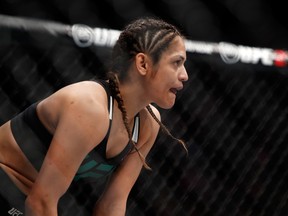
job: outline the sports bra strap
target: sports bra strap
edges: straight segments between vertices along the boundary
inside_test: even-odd
[[[105,90],[106,90],[107,94],[108,105],[109,117],[109,127],[107,132],[103,140],[95,147],[91,153],[93,154],[97,153],[101,155],[106,162],[110,164],[116,164],[120,163],[127,154],[132,150],[133,146],[132,142],[128,142],[128,143],[122,151],[116,156],[112,158],[107,158],[106,155],[107,144],[112,125],[113,115],[114,99],[112,96],[107,82],[103,80],[93,80],[96,82],[102,85]],[[133,142],[137,143],[138,141],[139,134],[140,128],[140,118],[139,113],[135,116],[134,121],[134,123],[132,131],[132,138]]]

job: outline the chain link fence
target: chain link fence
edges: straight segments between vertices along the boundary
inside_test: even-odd
[[[163,121],[175,136],[185,140],[189,150],[189,155],[175,142],[160,132],[147,160],[154,171],[143,171],[130,194],[127,207],[127,216],[249,216],[287,216],[288,212],[288,149],[287,145],[288,127],[288,99],[288,67],[266,66],[260,63],[252,64],[241,63],[229,64],[224,63],[219,56],[188,52],[186,68],[189,74],[189,80],[182,91],[178,95],[176,104],[171,110],[161,110]],[[103,46],[94,46],[87,48],[81,48],[65,38],[41,32],[31,34],[7,28],[1,28],[0,48],[0,123],[3,123],[34,102],[47,96],[65,85],[94,77],[101,77],[105,74],[106,64],[111,48]],[[82,205],[86,205],[88,201],[83,201]]]

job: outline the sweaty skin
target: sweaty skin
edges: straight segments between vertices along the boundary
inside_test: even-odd
[[[16,142],[11,132],[9,121],[0,127],[0,157],[1,167],[21,191],[27,195],[25,216],[57,216],[57,206],[59,200],[69,187],[81,163],[87,154],[102,141],[108,129],[109,123],[109,115],[107,107],[107,95],[102,86],[92,81],[84,81],[64,87],[39,103],[37,109],[37,113],[41,122],[53,136],[50,146],[40,171],[36,170],[23,153]],[[127,112],[128,124],[131,129],[136,114],[140,113],[140,134],[137,147],[145,158],[152,147],[159,130],[159,126],[145,108],[148,104],[155,103],[162,108],[170,108],[174,105],[177,92],[183,88],[183,83],[188,77],[184,64],[187,56],[183,39],[178,35],[163,54],[157,65],[153,65],[150,57],[143,53],[138,53],[128,72],[129,78],[119,86]],[[93,216],[112,216],[125,215],[127,198],[143,166],[143,162],[136,151],[132,151],[122,162],[111,178],[106,189],[96,204]],[[106,155],[108,159],[120,153],[127,144],[128,140],[127,132],[123,123],[122,114],[115,100],[113,118],[110,135],[107,144]],[[157,118],[161,120],[159,112],[156,108],[150,105]]]

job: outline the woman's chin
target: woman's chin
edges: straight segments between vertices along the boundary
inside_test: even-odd
[[[165,109],[170,109],[174,106],[175,102],[174,100],[173,102],[165,103],[157,104],[160,108]]]

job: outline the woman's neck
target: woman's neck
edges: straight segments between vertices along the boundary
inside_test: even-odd
[[[119,87],[122,98],[124,102],[124,105],[126,109],[127,113],[128,121],[133,120],[136,114],[138,113],[148,105],[152,101],[149,101],[145,92],[141,86],[135,83],[131,83],[127,84],[121,85]]]

